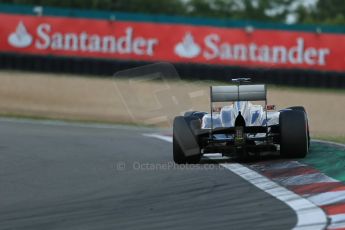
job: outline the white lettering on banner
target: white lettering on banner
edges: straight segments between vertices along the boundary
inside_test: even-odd
[[[206,50],[204,53],[204,57],[208,60],[214,59],[218,57],[220,54],[220,50],[219,52],[218,48],[216,44],[217,43],[220,41],[220,37],[219,36],[215,34],[208,35],[210,36],[205,37],[205,43],[206,47],[210,50]],[[226,55],[230,55],[230,52],[223,52],[222,56],[228,54]],[[228,56],[229,59],[232,57]]]
[[[35,43],[35,48],[43,50],[48,49],[57,50],[72,51],[95,52],[129,54],[143,55],[154,56],[154,47],[158,44],[158,40],[154,38],[147,39],[142,37],[134,37],[134,30],[130,27],[126,28],[125,35],[119,37],[111,36],[112,35],[101,36],[94,34],[91,35],[86,32],[79,33],[66,33],[52,32],[52,25],[44,23],[37,26],[37,39]]]
[[[282,46],[272,46],[264,45],[260,46],[254,43],[250,43],[249,45],[240,43],[236,44],[232,44],[224,42],[221,42],[221,38],[216,34],[210,34],[204,38],[205,48],[202,56],[207,60],[212,60],[216,59],[234,61],[247,61],[277,64],[282,63],[317,65],[326,65],[326,57],[330,54],[330,50],[326,48],[317,49],[313,47],[305,48],[305,43],[303,38],[297,38],[295,46],[289,48]]]

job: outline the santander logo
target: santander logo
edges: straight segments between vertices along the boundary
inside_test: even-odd
[[[201,53],[201,49],[199,45],[195,43],[193,35],[189,32],[188,32],[183,39],[183,41],[179,43],[175,46],[175,55],[176,53],[179,57],[188,58],[192,58],[196,57]]]
[[[203,44],[197,44],[194,40],[193,35],[189,32],[187,32],[181,42],[176,45],[174,50],[176,55],[182,58],[190,59],[201,56],[205,61],[214,61],[231,62],[235,61],[244,62],[251,62],[271,64],[304,64],[312,66],[314,65],[323,66],[327,64],[327,58],[330,54],[330,49],[328,48],[308,46],[303,37],[297,37],[292,46],[278,45],[280,44],[275,45],[257,44],[254,40],[249,43],[240,41],[236,43],[227,41],[227,39],[216,33],[207,34],[203,39]]]
[[[50,23],[41,23],[35,28],[29,28],[34,34],[30,35],[23,21],[20,21],[17,26],[14,32],[11,33],[8,37],[8,42],[12,47],[19,48],[25,48],[32,45],[35,50],[47,50],[77,52],[81,52],[113,54],[131,54],[139,56],[153,56],[155,53],[156,47],[159,43],[158,39],[154,37],[145,37],[138,35],[133,27],[129,26],[120,31],[118,36],[115,36],[112,31],[110,34],[102,35],[95,33],[89,33],[85,31],[77,32],[79,31],[71,32],[62,32],[57,29]]]
[[[20,21],[17,26],[15,31],[9,35],[8,39],[8,43],[14,47],[19,48],[25,48],[31,45],[33,41],[33,37],[29,34],[23,22],[21,21]]]

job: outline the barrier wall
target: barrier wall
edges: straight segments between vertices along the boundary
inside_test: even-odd
[[[115,14],[110,14],[105,18],[106,13],[90,14],[88,18],[80,14],[85,12],[79,11],[71,17],[67,12],[75,12],[50,9],[41,16],[33,15],[33,8],[0,5],[0,20],[4,23],[0,23],[0,51],[4,59],[8,61],[13,58],[14,62],[26,56],[30,56],[32,62],[41,57],[57,58],[61,62],[73,59],[86,64],[97,58],[99,63],[113,63],[113,67],[103,70],[90,70],[94,74],[102,74],[118,70],[125,66],[135,66],[141,63],[148,63],[162,61],[177,63],[181,71],[191,77],[198,75],[199,78],[222,79],[226,78],[224,70],[233,75],[235,70],[242,74],[261,72],[266,74],[267,78],[263,77],[264,81],[268,82],[270,77],[289,75],[307,75],[306,70],[315,75],[319,75],[340,78],[338,86],[342,85],[345,68],[345,34],[341,29],[333,28],[292,27],[279,25],[247,24],[240,24],[228,25],[221,21],[212,20],[208,21],[176,20],[180,18],[158,16],[154,17],[138,15]],[[73,67],[77,73],[89,73],[82,65]],[[289,82],[288,77],[286,79],[273,81],[279,83]],[[38,65],[42,70],[48,67]],[[74,72],[66,68],[66,72]],[[204,69],[200,77],[200,69]],[[204,77],[206,71],[210,75]],[[25,67],[17,65],[19,69]]]

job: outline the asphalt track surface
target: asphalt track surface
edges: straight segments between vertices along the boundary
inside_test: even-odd
[[[286,205],[233,173],[217,165],[200,164],[195,168],[176,167],[172,163],[172,145],[160,140],[143,136],[142,134],[157,131],[145,128],[120,126],[114,126],[107,128],[66,124],[44,124],[37,122],[29,122],[0,120],[0,229],[151,229],[276,229],[292,229],[297,221],[295,212]]]

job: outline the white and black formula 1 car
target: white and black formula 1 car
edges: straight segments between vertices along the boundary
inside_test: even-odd
[[[297,106],[291,107],[278,111],[274,111],[271,106],[267,105],[267,96],[266,85],[262,84],[250,84],[250,78],[240,78],[232,80],[237,84],[226,86],[210,86],[210,99],[211,109],[210,113],[194,111],[187,112],[182,116],[175,117],[173,125],[173,158],[175,162],[179,164],[199,162],[203,154],[216,153],[220,153],[224,156],[228,156],[240,159],[252,156],[258,156],[263,152],[280,152],[280,156],[292,158],[303,158],[308,154],[310,140],[307,114],[305,110],[302,106]],[[214,104],[220,102],[228,104],[215,110]],[[262,105],[251,104],[254,101],[263,101]]]

